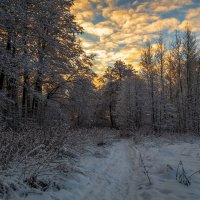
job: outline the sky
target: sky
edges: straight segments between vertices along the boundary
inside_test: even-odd
[[[76,16],[76,20],[84,29],[84,34],[80,36],[81,42],[84,50],[89,54],[95,54],[94,71],[98,74],[103,74],[106,66],[112,66],[115,61],[120,59],[124,61],[128,64],[132,64],[136,69],[139,64],[139,61],[141,49],[145,42],[149,40],[155,43],[159,32],[162,32],[165,38],[165,43],[169,43],[173,39],[175,30],[183,30],[188,23],[191,27],[198,40],[200,40],[200,0],[75,0],[75,4],[72,9],[73,14]]]

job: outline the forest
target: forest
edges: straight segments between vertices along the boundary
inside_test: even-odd
[[[56,123],[64,123],[72,127],[94,127],[94,126],[129,129],[137,129],[144,126],[158,132],[168,130],[175,132],[183,132],[192,131],[199,134],[200,128],[200,111],[199,107],[200,83],[200,59],[198,43],[190,27],[186,27],[184,32],[176,31],[170,45],[166,45],[164,36],[161,32],[153,45],[149,40],[144,45],[140,59],[140,69],[136,71],[135,67],[120,60],[115,61],[114,66],[107,66],[103,77],[99,79],[102,83],[100,88],[94,85],[94,78],[98,76],[92,69],[95,55],[86,55],[77,36],[85,31],[75,22],[75,17],[70,12],[73,1],[60,0],[58,4],[52,1],[22,1],[17,2],[7,1],[1,1],[1,32],[0,36],[1,60],[0,91],[1,99],[1,123],[4,128],[21,129],[24,125],[33,123],[41,125]]]
[[[186,133],[193,135],[200,135],[200,58],[199,43],[189,24],[185,27],[185,31],[175,31],[170,42],[166,40],[164,32],[157,33],[158,37],[154,42],[150,41],[145,42],[141,50],[139,69],[119,59],[111,66],[105,66],[105,74],[101,78],[95,72],[94,68],[95,55],[88,55],[83,49],[79,36],[84,33],[84,29],[76,22],[76,16],[72,14],[71,8],[74,4],[74,0],[16,0],[0,0],[0,7],[0,143],[0,155],[1,161],[0,165],[1,173],[7,172],[13,163],[36,162],[31,159],[40,161],[33,166],[39,165],[38,170],[30,167],[32,174],[26,168],[23,180],[36,189],[36,178],[40,170],[41,163],[48,163],[44,168],[57,157],[64,142],[69,143],[81,135],[75,136],[70,134],[82,129],[89,133],[94,127],[100,132],[106,128],[117,132],[121,130],[132,131],[138,133],[141,129],[152,135],[161,135],[168,132],[178,135]],[[0,194],[8,186],[0,180]],[[95,84],[94,79],[98,79],[99,85]]]

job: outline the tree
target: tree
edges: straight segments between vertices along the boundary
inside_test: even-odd
[[[37,119],[41,123],[45,114],[45,110],[48,105],[47,101],[50,101],[56,93],[73,80],[75,76],[86,73],[91,74],[92,57],[85,54],[81,47],[80,42],[77,38],[77,35],[82,33],[82,29],[75,21],[75,16],[71,14],[70,8],[73,4],[73,0],[66,1],[66,0],[55,1],[39,0],[34,1],[30,0],[21,0],[17,1],[9,0],[4,0],[0,2],[0,48],[1,55],[0,70],[0,92],[4,93],[6,105],[4,108],[4,120],[9,114],[9,118],[14,120],[13,113],[16,113],[24,119],[31,118]]]
[[[189,27],[188,25],[184,33],[183,42],[183,47],[182,51],[184,63],[185,82],[186,96],[185,102],[186,110],[186,120],[187,128],[190,130],[194,130],[195,128],[195,124],[194,113],[196,108],[195,103],[196,94],[195,93],[196,76],[197,58],[197,43],[195,37],[192,33]]]
[[[108,115],[110,120],[110,124],[111,128],[115,128],[117,127],[116,118],[116,113],[115,115],[116,110],[117,98],[118,92],[120,89],[122,82],[125,78],[131,74],[132,74],[132,70],[130,65],[126,65],[123,61],[120,60],[115,62],[113,67],[109,67],[107,68],[104,76],[106,79],[107,83],[104,88],[104,94],[107,104],[108,111]]]
[[[126,77],[126,78],[122,83],[121,87],[118,93],[118,96],[116,108],[117,120],[120,127],[120,128],[131,129],[136,129],[140,128],[143,124],[144,106],[144,96],[145,92],[144,81],[140,79],[140,78],[136,73],[132,73],[130,76]]]
[[[165,45],[164,45],[162,33],[160,33],[157,43],[157,45],[155,53],[156,64],[159,72],[159,82],[161,82],[157,85],[159,85],[158,92],[159,90],[159,105],[158,110],[159,108],[158,115],[158,127],[161,131],[162,126],[166,125],[165,124],[166,111],[165,106],[166,103],[165,98],[165,62]]]
[[[148,114],[151,116],[150,123],[153,129],[156,130],[156,120],[157,116],[156,109],[156,97],[155,99],[156,88],[155,84],[156,80],[156,71],[155,66],[154,55],[151,43],[148,40],[145,47],[141,53],[141,59],[140,63],[142,76],[143,76],[147,83],[147,92],[148,90],[147,96],[148,96],[146,104],[147,103],[148,105],[148,99],[150,99],[150,101],[147,113]]]
[[[96,99],[95,88],[93,84],[92,85],[92,80],[87,77],[86,77],[81,76],[74,79],[71,87],[69,90],[68,109],[70,112],[70,118],[73,125],[77,127],[89,127],[94,124],[94,120],[95,106]]]

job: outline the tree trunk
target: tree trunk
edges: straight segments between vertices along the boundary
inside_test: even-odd
[[[35,116],[37,116],[39,107],[40,97],[38,96],[42,95],[42,76],[41,72],[38,72],[38,75],[36,80],[35,89],[36,94],[34,96],[32,104],[32,111]]]
[[[5,75],[4,74],[4,70],[2,69],[0,76],[0,92],[3,88],[4,81]]]
[[[113,116],[112,107],[112,103],[110,103],[109,106],[109,114],[110,118],[111,128],[114,128],[114,123]]]
[[[24,118],[28,116],[29,118],[30,116],[30,100],[29,87],[30,89],[29,81],[29,77],[27,72],[25,70],[24,75],[23,91],[22,98],[22,117],[24,117]]]

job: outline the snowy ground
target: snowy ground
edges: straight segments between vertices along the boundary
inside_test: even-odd
[[[76,169],[77,172],[71,174],[64,180],[62,180],[63,186],[62,190],[54,192],[49,192],[45,193],[42,197],[39,195],[34,195],[28,197],[29,200],[37,199],[41,198],[43,200],[49,199],[70,200],[109,200],[113,199],[118,200],[131,200],[134,194],[134,190],[135,186],[133,184],[134,166],[134,162],[133,151],[130,146],[130,141],[122,140],[123,141],[113,142],[115,143],[88,149],[88,153],[85,157],[81,159],[79,164]]]
[[[139,144],[135,145],[131,139],[122,139],[111,144],[100,146],[95,145],[88,147],[87,153],[81,156],[80,161],[73,172],[66,176],[60,177],[60,183],[62,186],[60,190],[50,190],[40,194],[35,194],[29,195],[24,199],[31,200],[100,200],[157,200],[170,200],[168,199],[176,200],[181,199],[196,200],[200,199],[200,174],[196,174],[190,179],[191,185],[187,187],[176,180],[176,172],[177,166],[180,160],[182,160],[187,176],[200,169],[200,144],[199,140],[187,141],[177,141],[173,143],[166,139],[148,139]],[[152,185],[149,185],[147,177],[144,173],[143,165],[141,161],[141,156],[148,171]]]
[[[171,141],[163,139],[155,139],[152,141],[147,141],[142,144],[138,145],[137,148],[140,151],[146,166],[149,172],[149,175],[153,184],[149,186],[147,183],[145,186],[145,177],[148,184],[147,179],[141,172],[141,169],[139,170],[141,175],[137,179],[137,197],[141,200],[145,199],[152,200],[170,200],[168,199],[176,200],[180,199],[195,200],[200,200],[200,174],[198,173],[193,176],[189,179],[191,185],[187,187],[187,186],[176,181],[176,173],[178,164],[180,160],[182,161],[186,174],[188,178],[191,174],[200,169],[200,144],[199,139],[190,141],[176,141],[172,143]]]

